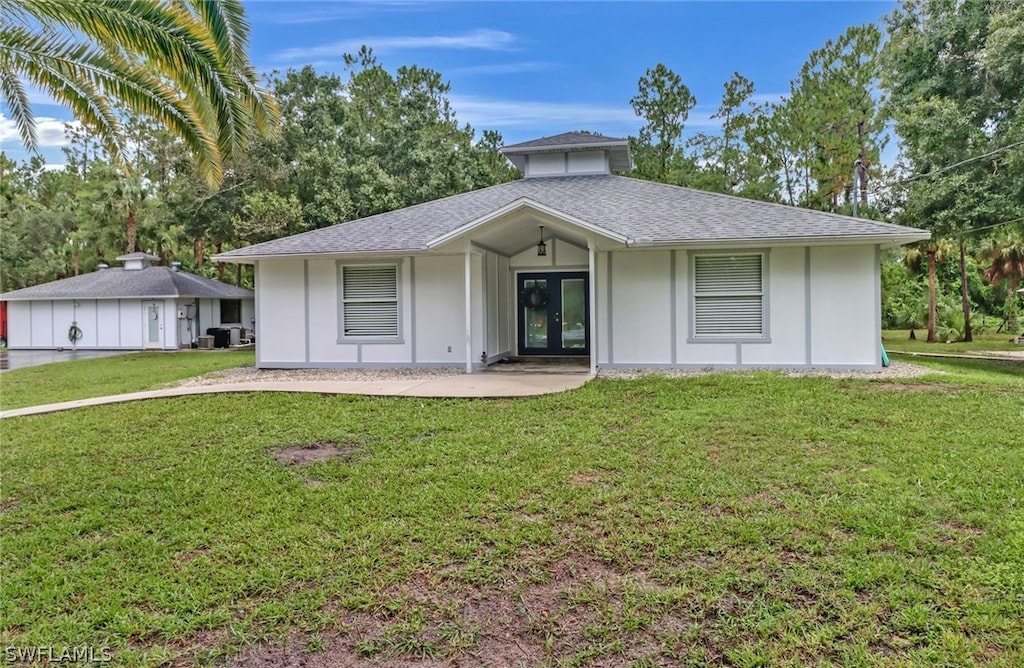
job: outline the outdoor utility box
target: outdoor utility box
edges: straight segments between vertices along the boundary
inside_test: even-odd
[[[210,328],[206,330],[206,334],[214,337],[214,348],[228,348],[230,344],[231,332],[229,328]]]
[[[213,349],[215,341],[213,336],[205,335],[201,335],[197,337],[197,348],[202,349]]]

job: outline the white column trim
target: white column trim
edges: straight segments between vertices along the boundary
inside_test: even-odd
[[[589,312],[590,340],[590,375],[596,375],[597,371],[597,336],[598,322],[596,317],[597,311],[596,288],[596,257],[595,242],[593,238],[588,238],[589,266]]]
[[[465,368],[467,374],[472,373],[473,364],[472,353],[472,253],[468,245],[465,254],[464,268],[465,280]]]

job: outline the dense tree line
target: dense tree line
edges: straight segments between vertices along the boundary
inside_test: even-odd
[[[905,0],[882,24],[851,27],[810,54],[781,100],[763,101],[750,80],[736,72],[725,84],[714,118],[721,124],[718,132],[687,132],[686,124],[697,101],[680,74],[661,62],[645,71],[630,102],[643,125],[631,141],[635,164],[634,177],[820,210],[877,218],[932,230],[932,240],[889,256],[883,269],[885,325],[927,329],[929,339],[972,337],[972,314],[982,312],[1009,329],[1019,328],[1017,289],[1024,279],[1024,60],[1024,4],[985,0]],[[64,171],[47,171],[41,161],[18,165],[0,157],[0,235],[3,290],[87,271],[135,247],[184,262],[188,269],[223,277],[223,270],[206,259],[213,252],[317,228],[509,180],[517,176],[498,152],[501,135],[458,124],[441,73],[411,65],[389,73],[366,48],[345,58],[345,76],[317,72],[311,67],[271,75],[268,86],[281,119],[274,132],[249,133],[245,151],[224,151],[217,179],[210,179],[209,156],[197,159],[194,147],[166,124],[126,116],[124,149],[114,156],[102,133],[71,127]],[[898,164],[883,169],[879,158],[888,141],[899,142]],[[247,282],[242,267],[229,280]]]
[[[309,67],[271,76],[270,87],[282,111],[281,126],[275,135],[253,138],[246,150],[225,160],[223,178],[214,188],[183,142],[159,123],[131,119],[124,125],[131,149],[121,156],[126,169],[119,169],[95,134],[71,125],[63,170],[47,170],[41,159],[20,165],[0,156],[0,278],[4,291],[77,274],[136,248],[158,255],[164,263],[181,260],[186,269],[224,279],[224,267],[209,263],[210,254],[507,181],[517,174],[497,151],[502,142],[500,134],[485,130],[478,139],[469,125],[459,125],[447,99],[448,87],[439,73],[413,66],[389,74],[366,49],[346,60],[348,77],[318,73]],[[243,284],[250,280],[238,265],[227,279]]]
[[[695,133],[686,141],[685,124],[697,101],[679,74],[660,63],[646,71],[631,104],[645,124],[632,140],[635,177],[839,213],[882,219],[933,231],[932,240],[888,257],[883,273],[885,325],[895,328],[927,328],[929,340],[972,339],[972,312],[996,316],[997,326],[1020,334],[1018,287],[1024,284],[1024,64],[1024,4],[989,0],[907,0],[884,20],[885,34],[875,25],[855,26],[811,53],[782,100],[758,103],[753,83],[737,72],[727,82],[715,117],[722,123],[719,133]],[[891,170],[882,169],[879,157],[888,140],[898,140],[901,155]]]

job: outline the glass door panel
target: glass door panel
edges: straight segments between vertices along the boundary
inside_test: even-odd
[[[548,345],[548,300],[544,298],[544,294],[549,294],[547,279],[527,279],[523,281],[522,300],[522,317],[525,324],[525,349],[546,349]]]
[[[148,339],[149,343],[160,343],[160,334],[159,307],[155,304],[148,305]]]
[[[586,323],[586,299],[585,280],[581,278],[565,278],[560,281],[561,287],[561,345],[564,350],[580,350],[587,348]]]

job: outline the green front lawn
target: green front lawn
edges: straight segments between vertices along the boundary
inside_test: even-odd
[[[265,643],[330,654],[334,659],[456,657],[468,663],[816,665],[1023,665],[1024,654],[1024,446],[1020,434],[1024,373],[942,360],[946,374],[907,381],[784,377],[773,373],[722,374],[678,379],[597,380],[574,392],[520,400],[437,400],[281,394],[213,395],[99,407],[2,422],[0,633],[4,646],[108,645],[119,664],[197,663]],[[343,457],[303,467],[279,463],[272,454],[283,445],[337,443]]]
[[[212,351],[140,352],[101,358],[67,361],[8,371],[0,375],[0,408],[7,409],[160,388],[174,382],[213,371],[254,364],[254,353],[252,349]]]

